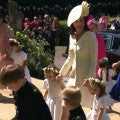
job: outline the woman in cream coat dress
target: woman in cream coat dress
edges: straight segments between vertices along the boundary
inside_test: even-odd
[[[87,26],[85,19],[85,16],[87,16],[89,12],[88,9],[88,4],[85,2],[83,2],[82,5],[77,6],[72,9],[68,17],[68,26],[73,29],[70,30],[72,30],[70,35],[69,54],[68,58],[67,59],[61,69],[57,78],[60,79],[62,79],[62,77],[67,75],[68,71],[72,68],[71,72],[69,77],[74,79],[75,81],[75,86],[79,87],[81,91],[82,97],[81,105],[85,107],[91,107],[92,103],[92,98],[90,93],[88,89],[84,86],[83,85],[84,79],[91,77],[95,77],[95,71],[97,59],[97,42],[95,33],[88,31]],[[84,10],[84,14],[83,12]]]

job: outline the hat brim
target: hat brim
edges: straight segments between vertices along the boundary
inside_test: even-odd
[[[68,16],[67,24],[69,28],[71,25],[71,24],[80,18],[82,13],[82,5],[77,5],[79,6],[74,7],[70,12]]]
[[[89,4],[85,1],[83,1],[82,4],[75,7],[71,10],[69,14],[67,23],[68,27],[70,27],[72,23],[79,19],[80,17],[84,17],[88,15],[89,13]]]

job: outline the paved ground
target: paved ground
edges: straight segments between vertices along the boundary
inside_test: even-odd
[[[0,90],[0,94],[1,92],[3,96],[1,97],[0,98],[0,120],[10,120],[15,114],[15,108],[13,102],[14,102],[12,96],[9,96],[9,91],[5,90]],[[120,120],[120,103],[115,103],[113,107],[111,108],[113,108],[113,112],[109,113],[109,115],[111,119],[112,120]],[[61,54],[65,51],[57,51],[56,54],[57,52],[55,59],[55,64],[59,67],[61,67],[65,60],[66,59],[61,56]],[[39,79],[32,78],[32,80],[33,84],[34,84],[40,89],[42,93],[44,93],[44,89],[42,88],[43,84],[43,81],[41,80],[37,80]],[[86,108],[82,108],[85,110],[85,114],[86,113],[91,109]]]

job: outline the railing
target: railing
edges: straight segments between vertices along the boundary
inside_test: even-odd
[[[101,31],[103,32],[98,32],[98,34],[102,35],[105,41],[106,49],[112,50],[116,50],[120,51],[120,33],[113,33],[106,31]]]

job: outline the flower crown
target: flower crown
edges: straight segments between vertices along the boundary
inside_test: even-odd
[[[56,68],[52,67],[47,67],[43,68],[43,71],[46,72],[52,72],[56,74],[60,73],[59,72]]]
[[[21,43],[16,40],[17,39],[10,38],[9,41],[11,46],[14,46],[15,45],[20,47],[21,48],[24,46],[20,44]]]
[[[96,79],[98,78],[92,78],[92,77],[88,79],[90,83],[91,84],[95,83],[95,84],[105,87],[105,82],[102,80]]]

